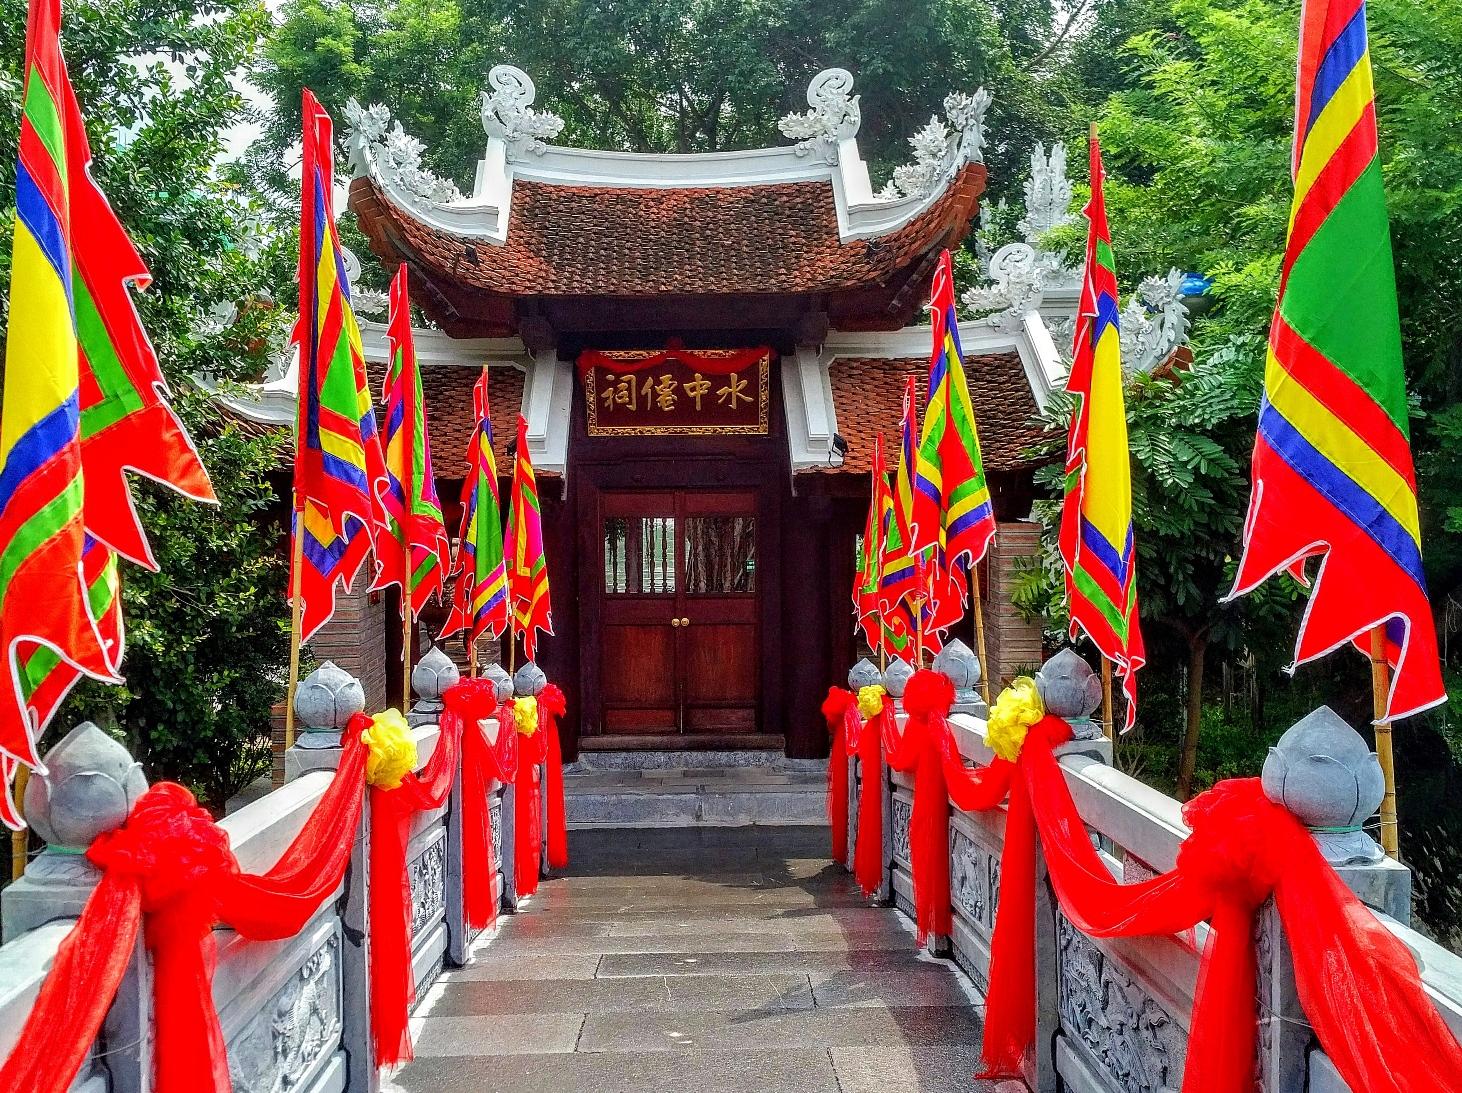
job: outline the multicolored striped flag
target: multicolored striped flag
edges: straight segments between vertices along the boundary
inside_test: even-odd
[[[375,541],[387,532],[381,496],[386,487],[385,463],[376,426],[359,329],[351,306],[349,285],[335,223],[331,119],[308,89],[303,92],[304,131],[300,265],[300,313],[294,336],[300,352],[298,433],[294,488],[294,533],[303,535],[300,552],[301,570],[290,579],[302,598],[301,640],[307,640],[333,616],[336,585],[350,586]]]
[[[1394,671],[1386,716],[1397,719],[1445,701],[1434,626],[1425,586],[1392,253],[1377,144],[1374,96],[1362,0],[1305,0],[1301,22],[1293,171],[1294,193],[1278,303],[1273,320],[1252,470],[1253,490],[1244,530],[1244,550],[1232,595],[1248,592],[1284,568],[1301,580],[1306,559],[1322,557],[1297,641],[1296,663],[1311,661],[1350,641],[1368,653],[1370,630],[1384,623],[1386,657]]]
[[[463,491],[463,510],[459,534],[459,546],[453,572],[457,578],[452,608],[442,637],[467,629],[471,643],[484,636],[499,637],[507,627],[509,606],[499,494],[490,416],[488,371],[484,368],[474,387],[473,398],[476,423],[466,454],[467,470]]]
[[[119,626],[110,645],[92,606],[86,574],[85,496],[81,439],[79,349],[73,314],[76,286],[71,184],[72,170],[85,167],[80,152],[68,146],[74,102],[59,44],[60,0],[34,0],[29,10],[19,151],[16,167],[16,207],[3,407],[0,423],[0,635],[11,683],[11,699],[0,703],[0,747],[8,780],[19,762],[39,768],[38,739],[68,689],[81,674],[114,683],[121,650]],[[93,546],[93,564],[112,565],[111,551]],[[3,808],[5,823],[18,826],[19,818],[8,803]]]
[[[1072,365],[1066,386],[1075,403],[1069,430],[1065,493],[1059,537],[1071,622],[1071,639],[1083,629],[1103,654],[1117,666],[1127,698],[1126,729],[1134,727],[1136,710],[1136,672],[1146,660],[1139,622],[1132,511],[1131,478],[1120,353],[1118,289],[1102,186],[1104,176],[1099,145],[1094,136],[1090,145],[1091,197],[1084,212],[1089,221],[1084,280],[1077,321]]]
[[[947,250],[942,253],[931,287],[933,350],[929,372],[927,407],[917,456],[911,517],[912,531],[911,551],[919,555],[936,546],[951,570],[965,557],[971,566],[981,559],[996,533],[993,510],[980,455],[974,412],[968,388],[959,340],[951,259]]]
[[[392,283],[389,296],[388,338],[390,361],[383,394],[386,405],[384,453],[387,483],[381,497],[387,527],[376,537],[377,576],[372,588],[403,584],[403,571],[409,572],[411,616],[418,616],[433,594],[440,596],[450,549],[433,475],[425,404],[410,323],[407,266],[403,263]]]
[[[882,613],[879,602],[882,563],[885,544],[885,529],[892,511],[892,501],[888,487],[883,450],[883,436],[880,432],[875,438],[871,469],[871,495],[861,546],[861,562],[854,589],[855,614],[870,646],[875,650],[879,649],[883,641]]]
[[[537,629],[553,635],[548,571],[544,551],[540,505],[534,472],[529,453],[526,418],[519,414],[518,421],[515,462],[506,532],[507,562],[507,583],[515,629],[523,635],[525,654],[530,661],[536,659]]]
[[[80,357],[80,419],[85,490],[85,524],[88,533],[130,561],[156,571],[157,567],[133,504],[124,472],[140,474],[196,501],[217,503],[212,486],[195,446],[167,401],[168,389],[126,285],[144,288],[151,282],[150,274],[112,208],[90,175],[91,153],[82,116],[69,81],[64,87],[73,242],[73,302]]]
[[[918,642],[917,625],[923,624],[925,649],[937,653],[943,645],[939,634],[959,619],[963,605],[957,594],[952,602],[948,597],[949,581],[936,579],[932,560],[934,549],[915,556],[907,548],[912,539],[911,515],[914,498],[915,437],[918,431],[915,380],[911,374],[906,380],[901,423],[900,459],[892,492],[887,497],[884,515],[878,608],[886,620],[886,643],[889,653],[912,663],[916,656]],[[953,619],[946,621],[951,602],[956,609]],[[946,614],[938,612],[942,602]]]

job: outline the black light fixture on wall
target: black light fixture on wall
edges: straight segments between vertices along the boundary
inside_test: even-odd
[[[830,466],[841,466],[845,461],[850,449],[848,441],[840,434],[834,433],[831,439],[828,460]],[[833,461],[836,456],[836,462]]]

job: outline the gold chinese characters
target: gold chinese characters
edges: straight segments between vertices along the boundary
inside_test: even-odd
[[[696,411],[703,410],[703,398],[711,391],[713,384],[697,371],[690,380],[679,381],[669,372],[657,376],[647,375],[642,379],[634,374],[616,376],[610,373],[604,375],[600,399],[606,412],[621,408],[634,412],[645,410],[674,411],[679,398],[684,397],[693,403]],[[715,390],[718,403],[733,410],[755,399],[746,391],[751,384],[737,373],[725,375],[725,385]]]

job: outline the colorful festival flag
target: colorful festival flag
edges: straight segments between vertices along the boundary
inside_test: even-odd
[[[1099,145],[1094,137],[1090,143],[1091,197],[1085,210],[1089,225],[1084,277],[1073,350],[1073,363],[1065,387],[1075,400],[1069,431],[1064,497],[1059,542],[1071,619],[1070,632],[1073,642],[1080,627],[1117,667],[1127,699],[1125,732],[1134,726],[1136,710],[1136,672],[1146,660],[1139,622],[1132,512],[1131,479],[1120,354],[1118,290],[1102,186],[1104,176]]]
[[[914,479],[911,552],[918,554],[937,546],[950,570],[964,557],[971,566],[982,558],[995,533],[993,508],[981,460],[973,408],[968,389],[959,340],[951,259],[947,250],[942,253],[931,287],[933,350],[929,372],[927,405]]]
[[[509,604],[497,474],[494,453],[488,391],[489,375],[485,368],[474,386],[473,397],[476,423],[466,453],[467,470],[463,490],[463,510],[454,573],[457,579],[452,608],[442,637],[468,628],[470,643],[484,636],[499,637],[507,627]]]
[[[77,294],[70,170],[84,168],[84,151],[69,146],[75,103],[60,48],[60,0],[34,0],[29,10],[19,151],[16,167],[16,207],[0,450],[0,633],[11,683],[11,699],[0,704],[0,745],[7,781],[19,762],[41,769],[37,741],[63,696],[81,674],[114,683],[121,652],[119,626],[110,649],[91,604],[84,560],[86,548],[83,463],[81,446],[79,349],[72,304]],[[93,549],[93,563],[111,564],[110,551]],[[14,827],[20,820],[7,802],[3,819]]]
[[[1377,142],[1374,97],[1362,0],[1305,0],[1301,22],[1293,173],[1294,193],[1278,303],[1273,319],[1252,471],[1252,494],[1244,530],[1244,550],[1232,595],[1244,594],[1284,568],[1302,581],[1305,560],[1322,557],[1295,647],[1297,664],[1315,659],[1349,641],[1368,653],[1370,630],[1384,623],[1386,658],[1394,671],[1386,717],[1401,718],[1445,701],[1435,631],[1425,586],[1393,263]]]
[[[392,282],[389,298],[388,340],[390,359],[383,395],[386,405],[384,458],[387,482],[380,496],[386,524],[375,539],[378,572],[373,589],[403,584],[403,571],[409,572],[411,617],[416,618],[434,593],[439,599],[450,550],[434,480],[424,398],[410,322],[407,268],[403,262]]]
[[[871,469],[871,495],[861,546],[861,562],[854,589],[855,614],[870,646],[877,651],[883,641],[879,599],[885,530],[892,508],[883,453],[883,436],[880,432],[875,438]]]
[[[337,583],[350,587],[375,540],[385,533],[381,496],[386,482],[385,463],[376,426],[359,329],[351,306],[350,290],[335,223],[331,120],[308,88],[303,93],[304,128],[300,266],[300,313],[294,336],[300,352],[298,434],[294,487],[295,495],[294,534],[303,534],[300,572],[290,578],[303,600],[301,640],[307,640],[333,616]]]
[[[543,543],[540,506],[532,462],[529,454],[526,417],[518,416],[516,452],[506,535],[507,557],[507,583],[516,632],[522,632],[526,657],[531,661],[536,659],[537,629],[553,635],[548,572]]]
[[[197,501],[217,503],[210,480],[193,443],[167,400],[168,388],[126,285],[146,288],[152,278],[119,220],[90,174],[91,153],[81,112],[68,80],[64,86],[73,244],[73,301],[80,360],[80,420],[82,461],[85,474],[85,523],[87,532],[127,559],[154,571],[158,569],[133,503],[124,472],[138,473]]]

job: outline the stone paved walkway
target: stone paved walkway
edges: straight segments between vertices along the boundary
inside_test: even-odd
[[[989,1088],[973,1080],[982,1017],[966,982],[945,962],[918,959],[907,923],[892,910],[867,907],[845,871],[827,862],[827,828],[757,827],[573,832],[569,875],[545,881],[526,914],[504,918],[497,938],[477,945],[473,965],[450,972],[434,986],[417,1014],[417,1058],[385,1085],[412,1093],[673,1091],[677,1093],[887,1093],[917,1090],[981,1093]]]

